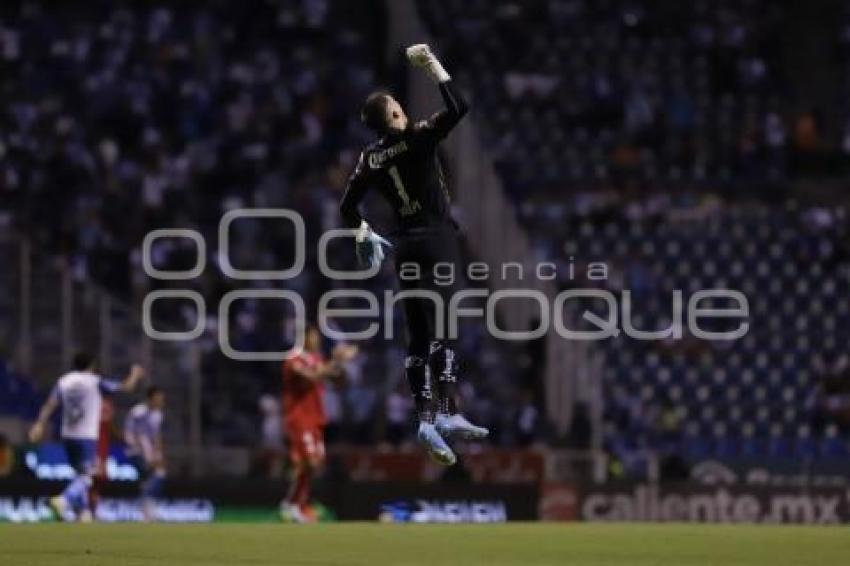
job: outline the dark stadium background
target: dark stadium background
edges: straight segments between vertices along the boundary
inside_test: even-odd
[[[0,494],[17,512],[55,490],[63,456],[26,444],[26,431],[51,385],[80,347],[94,350],[107,374],[119,375],[138,359],[167,395],[168,495],[270,520],[287,483],[279,421],[280,363],[233,361],[221,354],[216,335],[225,324],[236,350],[283,350],[292,338],[293,313],[276,301],[240,300],[223,321],[217,307],[225,293],[246,285],[222,274],[217,258],[217,227],[222,214],[236,208],[292,208],[306,220],[308,256],[304,273],[293,280],[260,282],[249,287],[295,290],[313,312],[322,293],[338,286],[319,274],[315,247],[324,230],[341,227],[337,204],[360,147],[372,138],[359,120],[360,104],[380,84],[396,92],[415,118],[438,108],[437,90],[405,65],[403,46],[429,41],[469,100],[471,114],[443,146],[469,261],[518,262],[529,269],[524,280],[492,278],[481,285],[492,291],[519,285],[545,293],[589,287],[632,292],[636,328],[655,329],[669,324],[672,293],[726,287],[744,292],[750,304],[749,332],[737,341],[636,341],[624,336],[600,342],[565,341],[554,334],[523,342],[499,341],[473,321],[461,327],[462,405],[469,418],[491,429],[487,443],[460,448],[461,464],[445,471],[427,462],[413,439],[413,416],[403,376],[403,340],[372,340],[349,368],[349,381],[327,392],[329,463],[316,497],[342,517],[405,520],[420,498],[451,516],[445,502],[480,503],[485,518],[842,522],[850,520],[845,494],[850,463],[850,301],[847,181],[850,170],[850,1],[671,0],[429,1],[53,2],[5,1],[0,8]],[[141,268],[144,235],[160,227],[197,229],[208,240],[206,270],[191,281],[152,280]],[[208,305],[201,338],[184,342],[150,340],[141,328],[142,299],[156,289],[195,289]],[[291,264],[293,232],[285,222],[261,221],[235,223],[231,231],[230,262],[242,269],[274,269]],[[193,305],[179,300],[159,301],[152,312],[157,329],[177,331],[195,326]],[[191,240],[159,241],[152,251],[158,269],[185,270],[196,261]],[[512,302],[498,312],[504,327],[523,330],[536,324],[530,305]],[[351,242],[338,241],[329,250],[334,267],[354,268]],[[537,261],[558,266],[553,282],[530,276]],[[596,261],[610,266],[607,281],[589,281],[586,267]],[[130,498],[133,483],[116,477],[106,494]],[[378,290],[394,284],[389,265],[366,286]],[[821,517],[815,498],[837,501],[834,515]],[[132,399],[116,399],[117,426]]]

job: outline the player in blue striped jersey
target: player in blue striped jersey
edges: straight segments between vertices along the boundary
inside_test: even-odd
[[[30,442],[39,442],[44,435],[45,429],[52,414],[60,407],[62,412],[61,427],[61,437],[70,462],[76,471],[76,476],[60,495],[51,499],[50,504],[60,519],[88,521],[92,518],[89,506],[89,490],[92,484],[96,461],[96,445],[98,437],[103,392],[132,391],[145,374],[141,366],[134,365],[123,382],[106,379],[96,373],[96,363],[94,357],[86,353],[79,353],[74,358],[71,371],[61,376],[42,408],[36,421],[29,431]]]
[[[148,521],[155,519],[155,498],[161,494],[166,472],[161,429],[164,415],[165,399],[164,391],[152,385],[147,391],[145,401],[134,406],[127,415],[124,428],[124,436],[127,446],[128,454],[137,466],[142,481],[140,489],[143,517]]]

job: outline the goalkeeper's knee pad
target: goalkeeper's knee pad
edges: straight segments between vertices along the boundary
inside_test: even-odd
[[[432,375],[436,377],[439,381],[450,382],[456,382],[457,378],[457,360],[454,350],[443,342],[439,341],[432,341],[430,347],[430,367]]]

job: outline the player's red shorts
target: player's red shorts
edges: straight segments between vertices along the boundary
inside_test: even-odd
[[[293,464],[308,463],[314,466],[320,465],[325,460],[325,448],[323,435],[323,431],[321,427],[306,427],[287,425],[287,436],[289,444],[289,454],[290,460]]]

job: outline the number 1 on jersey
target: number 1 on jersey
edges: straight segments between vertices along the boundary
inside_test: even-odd
[[[422,209],[418,201],[411,202],[409,196],[406,191],[397,167],[393,165],[388,168],[388,173],[392,179],[399,196],[403,203],[400,211],[402,216],[409,216]]]

